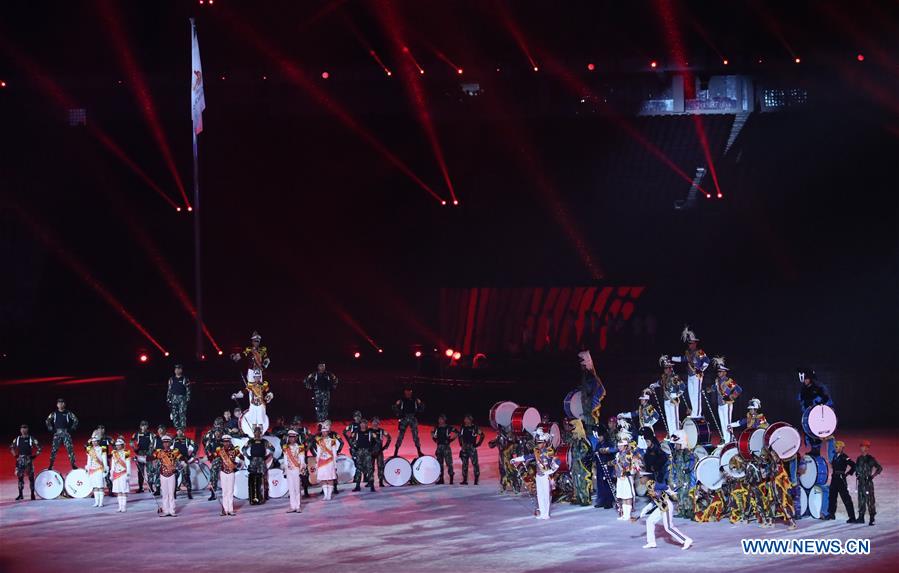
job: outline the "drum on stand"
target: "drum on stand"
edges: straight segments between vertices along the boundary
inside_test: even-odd
[[[317,470],[317,457],[307,457],[306,462],[308,473],[308,481],[310,485],[318,485]]]
[[[803,415],[802,421],[802,425],[805,432],[809,437],[820,439],[826,438],[834,434],[838,422],[836,414],[831,406],[820,404],[806,409]]]
[[[566,396],[563,401],[563,410],[568,418],[574,418],[581,419],[583,415],[583,407],[581,399],[581,390],[571,390]]]
[[[541,422],[541,417],[539,412],[536,408],[524,406],[520,406],[513,411],[511,421],[511,428],[514,433],[521,434],[527,433],[534,434],[538,426]]]
[[[53,470],[43,470],[35,477],[35,491],[37,495],[46,500],[54,499],[61,495],[65,486],[65,483],[60,473]]]
[[[408,484],[412,477],[412,465],[405,459],[398,456],[394,456],[385,461],[385,480],[390,486],[399,487]]]
[[[682,429],[685,433],[686,437],[686,444],[688,448],[693,449],[698,445],[707,446],[711,446],[711,432],[709,424],[704,418],[700,417],[694,418],[686,418],[682,423]]]
[[[545,432],[549,433],[552,437],[550,442],[553,448],[558,448],[561,444],[561,432],[560,428],[558,424],[553,422],[554,423],[542,423],[537,426]]]
[[[234,497],[243,500],[249,499],[249,493],[248,472],[246,469],[242,469],[235,472],[234,489]]]
[[[799,432],[792,426],[784,422],[778,422],[765,429],[764,435],[765,447],[772,451],[782,460],[789,459],[797,453],[801,445],[801,438]]]
[[[65,491],[70,497],[77,498],[84,498],[90,495],[92,492],[87,471],[83,469],[75,469],[67,474],[65,480]]]
[[[724,475],[721,470],[720,457],[710,455],[698,461],[695,469],[695,473],[697,480],[710,490],[716,490],[721,488],[724,483]]]
[[[562,444],[559,448],[555,449],[554,454],[559,459],[559,467],[557,471],[560,473],[568,473],[573,465],[573,460],[571,459],[570,444]]]
[[[489,419],[491,427],[496,430],[497,430],[501,427],[507,430],[511,424],[511,420],[512,414],[517,407],[518,409],[518,404],[510,401],[503,401],[495,403],[490,412]]]
[[[816,519],[820,519],[826,508],[826,504],[827,502],[823,487],[816,485],[808,491],[807,496],[808,511],[811,516]]]
[[[280,498],[284,496],[288,493],[288,481],[284,473],[281,469],[275,469],[268,472],[269,491],[269,498]]]
[[[732,459],[740,456],[739,445],[735,442],[731,442],[721,447],[720,460],[720,468],[730,477],[738,479],[745,477],[745,469],[735,470],[729,465]]]
[[[434,457],[425,455],[417,458],[412,463],[412,467],[413,475],[417,483],[424,485],[429,485],[435,483],[439,478],[441,474],[441,469],[438,460]]]

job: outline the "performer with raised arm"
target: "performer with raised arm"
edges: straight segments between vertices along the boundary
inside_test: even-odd
[[[384,451],[388,449],[392,439],[392,436],[380,426],[380,419],[377,417],[372,417],[371,429],[375,437],[375,443],[372,452],[373,459],[378,473],[379,487],[385,487],[384,478],[384,470],[385,464]],[[386,437],[386,443],[384,440]]]
[[[158,512],[160,517],[176,516],[175,507],[175,492],[178,468],[181,457],[179,450],[172,448],[172,437],[167,434],[161,437],[161,441],[162,447],[154,451],[153,455],[154,459],[158,461],[159,469],[158,468],[162,500],[162,505]]]
[[[702,381],[705,371],[710,364],[709,358],[704,351],[698,347],[699,340],[689,326],[685,326],[681,336],[682,341],[688,346],[682,355],[672,356],[671,361],[675,363],[685,363],[687,378],[686,387],[689,399],[688,416],[695,417],[702,417]]]
[[[712,386],[708,388],[707,393],[715,393],[721,434],[722,443],[732,442],[731,423],[734,401],[741,395],[742,389],[729,375],[729,369],[725,363],[725,358],[720,356],[713,359],[713,363],[717,371],[717,376]]]
[[[253,370],[251,377],[247,379],[245,386],[250,407],[243,413],[241,420],[242,431],[248,435],[254,435],[256,425],[260,426],[264,432],[269,426],[269,419],[267,415],[267,405],[275,396],[270,392],[268,382],[263,380],[262,370]],[[231,399],[242,399],[244,395],[242,390],[231,395]]]
[[[317,464],[316,469],[318,480],[322,487],[323,495],[325,500],[330,500],[334,491],[337,480],[336,459],[343,445],[336,433],[331,431],[331,420],[324,420],[321,424],[321,431],[314,437],[313,446]]]
[[[106,448],[100,444],[101,435],[95,431],[90,440],[89,444],[86,449],[86,459],[85,469],[88,474],[88,481],[92,488],[94,499],[94,503],[93,507],[102,507],[103,503],[106,473],[107,475],[109,468],[107,460]]]
[[[588,350],[584,350],[578,353],[579,362],[581,367],[581,381],[579,386],[583,412],[582,417],[586,430],[592,431],[593,427],[600,424],[600,417],[601,403],[605,396],[604,386],[596,371],[592,356]]]
[[[61,443],[66,449],[72,469],[77,469],[71,435],[77,428],[79,421],[73,412],[66,410],[66,401],[62,398],[57,398],[57,410],[51,413],[45,421],[48,431],[53,434],[52,438],[49,464],[48,469],[52,470],[59,447]]]
[[[313,399],[317,420],[320,423],[329,419],[329,411],[331,394],[336,388],[338,384],[338,379],[334,374],[327,370],[325,362],[323,361],[317,365],[317,369],[305,377],[304,382],[304,386],[308,389],[313,390]]]
[[[654,434],[655,430],[655,425],[660,419],[660,414],[651,403],[651,390],[647,388],[643,391],[639,397],[639,404],[637,410],[629,412],[623,412],[618,415],[618,418],[628,419],[637,423],[638,427],[638,432],[637,447],[642,450],[646,449],[647,445],[640,431],[644,427],[649,428]]]
[[[444,468],[445,466],[449,480],[449,484],[453,484],[454,475],[453,460],[451,442],[456,439],[457,430],[451,426],[447,426],[445,413],[438,416],[438,422],[432,431],[432,438],[436,445],[435,457],[437,458],[440,468],[440,477],[434,484],[444,484]]]
[[[118,508],[118,512],[126,512],[127,496],[130,490],[131,460],[130,452],[126,449],[124,439],[120,436],[114,443],[114,448],[110,457],[110,464],[109,471],[112,481],[112,485],[111,492],[117,496]]]
[[[642,548],[657,548],[655,532],[656,525],[660,520],[665,530],[673,539],[681,544],[683,550],[689,549],[693,544],[693,540],[682,533],[673,523],[674,512],[673,504],[677,499],[675,493],[665,484],[659,483],[652,479],[650,472],[643,472],[641,479],[645,483],[647,490],[647,494],[650,500],[641,512],[640,517],[646,517],[646,536],[647,542]]]
[[[761,401],[757,398],[751,398],[748,403],[746,416],[730,424],[731,428],[741,428],[754,429],[765,428],[769,425],[765,416],[761,411]]]
[[[151,455],[153,450],[153,435],[149,430],[149,422],[145,420],[141,420],[138,431],[132,434],[130,442],[130,446],[135,453],[136,459],[138,486],[137,493],[141,493],[144,491],[145,475],[148,489],[152,489],[150,483],[147,460],[149,455]]]
[[[462,467],[462,480],[459,485],[467,485],[469,459],[471,460],[474,480],[474,485],[478,485],[480,473],[477,448],[481,445],[485,437],[484,433],[473,422],[473,418],[471,414],[466,414],[463,419],[463,423],[458,432],[460,444],[460,459]]]
[[[538,507],[534,514],[537,519],[549,519],[551,502],[551,476],[559,469],[559,461],[554,455],[553,450],[550,445],[551,435],[539,427],[534,437],[535,443],[533,451],[528,454],[511,459],[512,464],[522,464],[533,463],[535,467],[535,480],[537,503]]]
[[[403,393],[403,397],[395,402],[393,409],[398,418],[398,436],[395,445],[394,452],[394,456],[397,456],[405,435],[407,428],[411,428],[412,438],[417,451],[418,457],[423,456],[418,431],[418,425],[417,414],[421,413],[424,409],[424,405],[422,401],[413,395],[413,389],[410,387],[405,387]]]
[[[174,367],[174,375],[168,379],[166,400],[170,410],[170,419],[176,429],[184,429],[187,425],[187,408],[191,398],[191,381],[184,374],[182,364],[176,364]]]
[[[254,371],[267,369],[270,364],[269,353],[267,347],[261,345],[262,337],[258,332],[254,331],[251,336],[250,340],[251,344],[240,352],[231,354],[231,359],[236,362],[244,361],[246,369],[246,379],[251,381]]]
[[[674,373],[673,368],[674,365],[667,355],[662,355],[659,359],[659,364],[662,369],[662,373],[657,381],[649,386],[650,391],[660,390],[662,394],[664,406],[667,431],[669,435],[676,431],[680,428],[680,406],[681,400],[686,388],[682,380]]]
[[[41,453],[41,448],[38,442],[29,432],[29,426],[26,424],[21,424],[20,429],[20,434],[12,442],[10,446],[10,452],[14,457],[16,461],[15,472],[18,484],[18,496],[14,499],[18,501],[23,499],[24,479],[25,475],[29,476],[30,496],[31,500],[35,500],[35,478],[33,460]]]
[[[287,442],[282,446],[283,454],[283,468],[288,481],[288,489],[290,504],[290,508],[286,513],[302,513],[301,498],[302,475],[308,473],[306,461],[307,448],[305,444],[299,440],[299,433],[292,428],[287,431]]]
[[[228,434],[224,434],[222,437],[221,445],[216,448],[212,455],[219,462],[221,469],[220,476],[222,492],[222,516],[234,516],[234,497],[235,475],[238,469],[238,460],[243,459],[243,455],[232,444],[232,437]]]

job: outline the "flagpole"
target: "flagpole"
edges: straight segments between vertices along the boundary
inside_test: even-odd
[[[195,305],[196,309],[195,326],[196,358],[201,359],[203,352],[203,320],[201,254],[200,200],[198,154],[198,144],[196,131],[192,128],[193,138],[193,179],[194,183],[193,204],[194,234],[195,282]]]

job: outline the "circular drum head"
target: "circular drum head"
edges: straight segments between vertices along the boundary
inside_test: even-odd
[[[389,459],[385,462],[385,479],[391,486],[398,487],[406,485],[410,480],[412,476],[412,466],[408,461],[401,457],[396,456]]]
[[[837,417],[835,411],[828,405],[820,404],[813,407],[807,418],[806,422],[813,435],[819,438],[825,438],[830,436],[835,432],[837,425]]]
[[[250,421],[246,411],[244,414],[242,414],[239,420],[239,426],[244,433],[248,436],[254,436],[254,430],[253,426]],[[269,419],[267,415],[265,415],[262,422],[262,433],[264,434],[268,431],[269,427]]]
[[[720,469],[720,458],[713,456],[707,456],[698,462],[695,470],[697,480],[709,489],[714,490],[720,489],[724,482],[724,477]]]
[[[524,430],[531,434],[535,433],[541,422],[541,417],[539,411],[533,407],[528,407],[525,411],[522,417],[522,425]]]
[[[198,491],[206,489],[210,483],[211,472],[210,468],[204,463],[194,462],[191,466],[191,484],[193,490]]]
[[[318,485],[317,470],[317,458],[313,457],[307,457],[306,461],[307,465],[308,475],[308,480],[311,485]]]
[[[801,438],[799,432],[791,426],[784,424],[766,435],[768,448],[775,453],[782,461],[790,458],[796,454],[801,446]]]
[[[570,444],[563,444],[553,452],[559,461],[558,473],[566,473],[570,471]]]
[[[805,516],[808,512],[808,495],[805,488],[800,488],[800,517]]]
[[[276,436],[268,435],[263,438],[271,443],[274,448],[274,452],[273,455],[276,460],[280,459],[283,455],[283,451],[281,441]]]
[[[554,449],[560,447],[562,438],[560,428],[557,423],[551,423],[549,428],[549,432],[552,437],[551,444]]]
[[[65,491],[70,497],[77,498],[86,498],[92,491],[89,481],[87,471],[83,469],[76,469],[68,473],[65,479]]]
[[[705,447],[701,445],[696,445],[693,449],[694,456],[698,459],[702,459],[708,456],[708,452]]]
[[[270,471],[268,476],[269,488],[269,496],[272,498],[280,498],[287,494],[288,490],[288,481],[281,469],[275,469],[277,470]]]
[[[350,483],[354,481],[356,470],[355,464],[351,457],[344,455],[338,455],[336,460],[337,476],[337,480],[339,484]]]
[[[500,427],[507,428],[510,426],[511,422],[512,413],[518,406],[515,402],[507,401],[497,402],[491,409],[490,418],[491,426],[495,429],[499,429]]]
[[[725,473],[731,477],[739,479],[745,476],[745,470],[734,470],[729,466],[732,459],[739,456],[739,448],[733,443],[726,445],[722,450],[720,458],[720,467]]]
[[[37,475],[35,481],[35,491],[37,495],[46,500],[54,499],[60,495],[64,489],[65,483],[61,475],[57,472],[53,470],[44,470]]]
[[[760,428],[753,431],[750,438],[749,442],[749,446],[750,452],[757,455],[760,454],[765,445],[764,441],[765,433],[765,429]]]
[[[435,483],[440,476],[440,466],[438,460],[431,456],[421,456],[413,461],[412,468],[415,479],[419,484],[428,485]]]
[[[799,483],[803,488],[808,489],[814,486],[817,476],[817,471],[815,462],[813,457],[809,455],[803,455],[800,460],[797,469]]]
[[[823,489],[819,486],[814,486],[808,493],[808,508],[809,512],[813,518],[818,519],[821,517],[823,508],[824,500]]]
[[[583,414],[583,407],[581,399],[581,390],[573,390],[567,394],[563,402],[563,410],[569,418],[582,418]]]
[[[234,491],[234,497],[243,500],[249,499],[248,471],[244,469],[235,472]]]
[[[696,447],[698,442],[698,429],[692,418],[686,418],[682,424],[682,430],[684,431],[686,439],[686,444],[687,448],[692,449]]]

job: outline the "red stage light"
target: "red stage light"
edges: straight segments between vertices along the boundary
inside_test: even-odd
[[[378,348],[377,352],[379,353],[383,353],[383,349],[379,348]]]
[[[458,351],[454,353],[452,357],[455,360],[459,360],[461,357],[462,356],[460,352],[458,352]]]
[[[357,352],[354,353],[353,356],[355,359],[359,359],[361,357],[361,353],[357,351]]]
[[[445,206],[448,203],[444,200],[442,200],[441,203],[441,205]]]
[[[392,72],[390,70],[386,70],[386,75],[388,76],[392,76]]]
[[[164,356],[167,357],[171,356],[170,355],[170,352],[166,351],[165,353],[164,351]]]
[[[797,64],[801,63],[801,61],[799,57],[796,57],[794,61]]]
[[[326,70],[324,73],[323,71],[321,75],[322,79],[328,79],[330,76],[328,72]]]
[[[453,204],[457,206],[459,205],[459,201],[454,199]]]
[[[587,69],[590,71],[594,71],[595,69],[595,65],[592,63],[588,63],[587,65]]]
[[[211,5],[215,4],[214,3],[214,0],[208,0],[208,4]]]
[[[725,66],[729,64],[729,61],[726,59],[723,60],[723,65],[725,65]]]
[[[422,352],[420,351],[415,351],[414,355],[416,358],[420,358],[422,356]]]
[[[859,62],[861,62],[865,60],[865,56],[861,53],[858,53],[856,57]],[[5,86],[5,81],[3,84],[4,88]]]
[[[452,357],[454,353],[453,349],[448,348],[445,352],[445,355],[448,357]]]
[[[139,356],[139,360],[141,363],[145,363],[149,360],[149,356],[146,354],[140,354]]]
[[[422,69],[419,69],[419,73],[422,75],[426,72]]]
[[[201,361],[205,361],[206,360],[206,356],[205,354],[201,354],[200,359]]]
[[[188,212],[192,212],[193,210],[192,206],[188,206],[187,209]]]
[[[225,79],[226,81],[226,77],[227,76],[224,75],[220,76],[220,79],[224,81]]]
[[[219,350],[218,353],[219,356],[222,356],[223,355],[223,351],[221,350]]]
[[[7,87],[7,83],[4,81],[0,81],[0,88],[5,88]]]
[[[464,70],[462,68],[458,68],[457,70],[457,74],[462,75]]]
[[[654,69],[655,68],[657,68],[657,64],[658,65],[656,61],[652,61],[650,64],[650,67]]]
[[[539,70],[540,69],[536,66],[534,66],[533,69],[534,72],[538,72]]]
[[[182,210],[180,206],[178,207],[176,207],[176,212],[181,212],[181,210]]]

